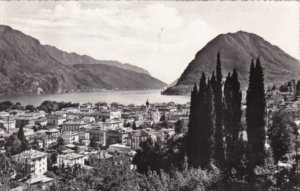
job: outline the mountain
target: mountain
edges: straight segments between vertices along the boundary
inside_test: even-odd
[[[58,93],[84,91],[98,91],[104,89],[146,89],[163,88],[166,84],[154,78],[142,69],[129,65],[121,66],[121,63],[114,65],[108,61],[104,64],[88,56],[81,56],[75,53],[67,53],[56,48],[45,45],[41,45],[38,40],[22,33],[7,26],[0,25],[0,95],[25,95],[47,93]]]
[[[219,51],[221,55],[223,79],[235,68],[238,72],[240,81],[243,89],[247,88],[251,59],[259,57],[264,70],[266,84],[279,84],[292,79],[298,79],[300,74],[300,62],[287,54],[278,47],[271,44],[258,35],[242,31],[238,31],[240,32],[223,34],[219,35],[211,41],[195,55],[195,58],[191,61],[178,80],[175,86],[170,87],[165,90],[163,94],[185,94],[190,93],[193,84],[199,81],[201,73],[203,72],[210,76],[215,69],[216,65],[216,56]]]
[[[146,70],[142,68],[130,64],[124,63],[124,64],[117,61],[109,60],[97,60],[89,56],[85,55],[80,55],[76,53],[70,53],[64,52],[53,46],[47,45],[44,46],[50,55],[60,62],[66,65],[70,66],[78,64],[103,64],[113,66],[120,68],[134,71],[139,73],[143,73],[149,75],[151,74]]]
[[[116,67],[113,67],[109,65],[101,64],[78,64],[73,66],[84,75],[90,76],[93,80],[95,82],[103,87],[107,89],[159,89],[166,84],[162,84],[161,81],[155,79],[149,75],[142,73],[138,73],[131,70],[124,69],[120,69]],[[109,83],[113,81],[113,84]]]

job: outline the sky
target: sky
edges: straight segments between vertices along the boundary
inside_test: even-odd
[[[0,1],[0,24],[8,25],[40,40],[41,44],[49,44],[65,51],[88,55],[101,60],[115,60],[125,63],[129,63],[147,69],[155,77],[167,83],[171,83],[178,78],[198,51],[220,33],[236,32],[241,30],[257,34],[272,44],[276,45],[295,58],[299,59],[299,22],[300,14],[299,4],[296,0],[291,2],[259,1],[236,2],[230,1],[191,1],[187,2],[179,1],[78,1],[68,2],[64,1]]]

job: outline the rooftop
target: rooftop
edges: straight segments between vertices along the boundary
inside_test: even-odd
[[[84,121],[68,121],[63,124],[85,124]]]
[[[44,183],[53,181],[53,179],[44,175],[40,175],[38,176],[32,177],[26,181],[26,183],[31,184],[39,183],[40,182]]]
[[[113,144],[108,147],[113,147],[126,148],[130,148],[125,145],[121,144],[116,143],[118,144]]]
[[[141,130],[137,130],[139,131],[133,133],[132,136],[137,136],[141,137],[150,136],[149,132],[146,131],[142,129]]]
[[[13,156],[13,157],[18,158],[24,158],[22,159],[31,158],[31,159],[40,158],[48,155],[47,154],[47,153],[31,149],[29,150],[23,151],[23,152]]]
[[[59,132],[59,130],[55,128],[52,128],[47,131],[50,133],[54,133]]]
[[[80,154],[74,153],[68,153],[64,155],[60,155],[56,156],[59,158],[63,158],[69,160],[71,160],[79,158],[83,158],[85,156]]]

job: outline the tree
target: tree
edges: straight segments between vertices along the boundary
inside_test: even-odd
[[[17,136],[21,143],[21,151],[29,150],[30,149],[30,145],[26,139],[24,132],[23,127],[21,126],[18,131],[18,132]]]
[[[64,139],[62,137],[58,137],[57,140],[57,145],[59,146],[63,146],[64,144]]]
[[[163,114],[160,118],[161,123],[162,122],[166,120],[165,114]]]
[[[193,152],[195,156],[193,159],[192,163],[190,164],[189,165],[195,168],[201,167],[202,168],[207,167],[206,165],[208,164],[208,160],[206,160],[210,157],[205,156],[208,148],[206,144],[207,144],[208,135],[207,128],[207,119],[205,115],[208,111],[207,110],[206,100],[207,88],[206,77],[204,73],[203,72],[200,80],[199,89],[199,91],[197,97],[196,107],[197,109],[196,118],[196,122],[195,131],[193,134],[194,144],[190,146],[193,147]]]
[[[167,172],[169,172],[175,169],[181,170],[186,167],[185,148],[185,137],[176,137],[174,136],[169,139],[168,139],[166,144],[167,148],[166,154],[166,164],[164,170]]]
[[[275,162],[276,163],[280,160],[282,160],[285,155],[295,150],[296,137],[294,133],[297,129],[297,127],[289,113],[283,110],[279,110],[281,111],[276,112],[273,117],[273,122],[269,130],[268,131],[268,136],[270,141],[270,145],[272,149]]]
[[[35,111],[35,107],[32,105],[26,105],[25,110],[27,110],[31,112]]]
[[[42,110],[48,113],[51,113],[49,112],[60,110],[64,108],[71,107],[78,107],[79,104],[78,103],[64,102],[59,102],[47,100],[43,102],[42,102],[40,106],[37,108],[40,110]]]
[[[212,89],[210,81],[206,82],[206,78],[203,72],[200,80],[199,91],[198,93],[196,85],[192,91],[191,100],[190,119],[188,132],[187,135],[187,150],[188,162],[189,166],[197,168],[200,167],[204,168],[208,168],[211,163],[214,145],[214,141],[215,117],[214,104],[213,100],[214,98]]]
[[[17,135],[20,141],[24,140],[25,138],[23,127],[21,126],[18,131],[18,134]]]
[[[197,125],[197,116],[199,115],[198,110],[197,101],[198,89],[196,84],[194,84],[194,87],[191,93],[191,100],[190,111],[188,129],[186,141],[186,150],[188,159],[188,163],[191,167],[193,165],[196,157],[195,154],[196,145],[195,144],[197,143],[196,134],[195,136]]]
[[[12,155],[13,155],[17,154],[21,152],[21,142],[16,135],[11,135],[8,139],[5,145],[8,152]]]
[[[175,169],[183,169],[185,160],[184,158],[185,156],[185,140],[183,137],[179,137],[173,136],[168,139],[164,142],[158,141],[153,142],[150,138],[140,144],[140,148],[137,152],[133,159],[132,163],[135,164],[139,173],[147,174],[150,171],[156,171],[159,175],[162,170],[169,172]]]
[[[231,76],[230,72],[226,79],[224,87],[224,123],[226,150],[226,165],[229,169],[236,166],[238,163],[240,153],[236,151],[238,151],[239,141],[239,136],[241,129],[241,118],[242,114],[241,105],[242,94],[240,90],[240,84],[238,80],[238,75],[236,70],[234,68],[232,76]]]
[[[117,109],[118,108],[120,104],[116,102],[112,102],[110,105],[111,109]]]
[[[207,163],[206,157],[202,156],[206,151],[204,144],[206,144],[206,142],[207,136],[204,134],[208,132],[206,132],[207,122],[205,118],[205,113],[207,112],[207,108],[205,106],[206,97],[207,89],[206,77],[204,73],[203,72],[200,80],[199,89],[199,91],[197,97],[196,108],[197,106],[196,124],[194,136],[195,143],[190,147],[195,147],[194,149],[195,157],[192,166],[196,168],[201,167],[203,168]]]
[[[10,101],[2,101],[4,102],[0,102],[0,111],[7,111],[11,109],[11,108],[14,104]]]
[[[168,120],[164,120],[163,122],[162,120],[161,126],[164,128],[171,128],[172,126],[169,122]]]
[[[146,175],[130,170],[128,163],[117,165],[112,160],[105,160],[98,163],[93,169],[89,170],[82,169],[76,170],[71,169],[72,171],[72,176],[68,176],[67,171],[66,173],[58,174],[57,177],[52,177],[55,179],[46,190],[48,191],[53,190],[91,190],[114,191],[124,190],[125,191],[152,190],[159,190],[163,191],[176,190],[208,190],[219,179],[220,175],[218,171],[207,171],[200,169],[194,169],[186,168],[182,170],[175,170],[169,173],[162,171],[160,173],[154,172],[150,172]]]
[[[165,167],[166,163],[166,160],[164,159],[165,147],[157,142],[153,142],[152,139],[147,139],[147,140],[143,142],[140,144],[140,148],[137,152],[133,159],[132,163],[136,165],[137,167],[137,171],[144,174],[148,173],[149,170],[158,172]]]
[[[222,77],[221,64],[220,53],[218,53],[217,57],[216,74],[216,78],[213,73],[211,82],[213,90],[214,95],[214,99],[215,119],[215,135],[214,158],[219,165],[225,160],[224,153],[223,132],[223,103],[222,82]]]
[[[137,126],[135,120],[132,125],[132,129],[135,130],[137,130]]]
[[[202,151],[204,152],[200,152],[202,156],[202,161],[200,166],[203,168],[207,168],[211,164],[215,146],[215,136],[214,138],[215,130],[215,116],[214,101],[213,103],[214,97],[213,92],[210,81],[208,81],[207,88],[207,92],[205,97],[204,108],[205,106],[204,119],[204,123],[203,128],[201,134],[203,135],[202,138],[204,139],[203,146],[201,143]]]
[[[175,132],[176,134],[180,134],[183,133],[183,121],[182,120],[178,120],[175,124]]]
[[[96,137],[94,135],[90,140],[90,147],[95,147],[99,146],[97,143]]]
[[[296,88],[296,95],[300,95],[300,81],[297,81]]]
[[[126,127],[130,127],[130,123],[125,121],[124,120],[123,126]]]
[[[39,107],[37,108],[40,110],[42,110],[48,113],[50,113],[52,110],[52,105],[51,101],[43,101]]]
[[[281,93],[282,92],[288,92],[288,89],[287,84],[282,84],[284,85],[281,85],[279,89]]]
[[[33,143],[32,141],[31,144],[32,149],[37,150],[39,149],[39,145],[38,140],[40,139],[34,139]]]
[[[12,106],[11,109],[16,110],[22,110],[23,109],[23,105],[22,107],[21,103],[18,102]]]
[[[13,115],[15,116],[19,113],[17,111],[13,111],[9,113]]]
[[[13,160],[6,154],[8,153],[0,153],[0,191],[6,191],[16,187],[19,186],[19,182],[13,179],[12,176],[14,173],[19,171],[20,169],[21,168],[17,168],[17,166]]]
[[[256,64],[254,67],[254,63],[252,59],[250,71],[249,84],[247,92],[246,103],[247,106],[246,111],[247,134],[248,138],[248,144],[250,152],[249,167],[253,169],[256,165],[263,165],[264,161],[265,153],[265,147],[264,149],[266,136],[265,127],[265,108],[266,104],[265,102],[264,81],[264,77],[263,70],[261,66],[259,58],[257,58]]]
[[[52,167],[54,163],[49,155],[48,157],[47,155],[47,170],[50,171],[52,170]]]

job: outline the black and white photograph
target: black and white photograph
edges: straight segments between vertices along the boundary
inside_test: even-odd
[[[165,1],[121,0],[37,1],[21,0],[17,1],[0,1],[0,191],[300,191],[300,2],[296,0],[286,1],[267,0],[237,1],[231,0]]]

